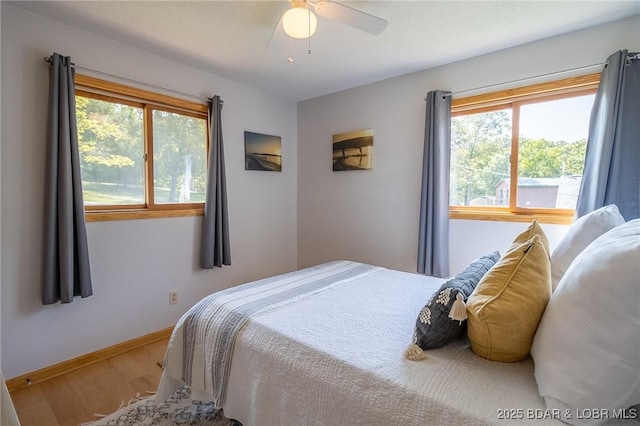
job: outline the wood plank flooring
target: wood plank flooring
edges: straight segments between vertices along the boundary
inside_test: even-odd
[[[169,339],[165,339],[88,366],[45,382],[10,393],[22,426],[69,426],[95,420],[94,413],[108,414],[116,410],[123,403],[127,403],[139,393],[142,396],[147,396],[146,392],[156,391],[162,371],[158,364],[162,362]]]

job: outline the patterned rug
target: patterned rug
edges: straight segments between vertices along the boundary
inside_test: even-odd
[[[212,402],[190,401],[191,392],[188,386],[184,386],[177,391],[163,403],[156,405],[153,396],[141,399],[117,410],[113,413],[94,422],[86,423],[80,426],[130,426],[157,425],[161,426],[180,425],[223,426],[243,426],[239,422],[226,418],[221,410],[217,410]]]

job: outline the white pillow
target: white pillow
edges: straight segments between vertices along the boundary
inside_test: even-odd
[[[601,208],[581,217],[575,221],[553,251],[551,258],[552,291],[554,291],[563,275],[577,255],[581,252],[593,241],[601,235],[613,228],[622,224],[625,222],[616,205],[612,204]]]
[[[607,415],[610,419],[616,414],[615,410],[626,409],[640,402],[640,218],[614,228],[593,241],[571,264],[549,302],[537,330],[531,350],[535,365],[535,375],[540,395],[545,399],[548,410],[559,409],[564,421],[573,424],[598,424],[607,420],[606,416],[589,416],[601,409],[610,410]]]

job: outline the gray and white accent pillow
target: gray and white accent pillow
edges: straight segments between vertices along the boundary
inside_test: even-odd
[[[500,259],[500,253],[496,251],[474,261],[460,273],[446,282],[435,292],[422,309],[417,317],[412,343],[417,345],[423,350],[434,349],[460,337],[466,327],[466,308],[464,304],[475,288],[480,280],[485,274]]]

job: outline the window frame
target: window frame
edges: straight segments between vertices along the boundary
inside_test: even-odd
[[[100,79],[78,73],[75,77],[75,95],[79,96],[137,107],[143,110],[144,147],[142,154],[144,158],[144,175],[145,199],[143,204],[84,206],[86,222],[174,217],[195,216],[202,216],[204,212],[204,202],[188,203],[168,203],[156,204],[154,198],[153,143],[153,124],[152,115],[155,110],[188,116],[205,120],[206,130],[206,152],[209,152],[209,134],[208,109],[207,105]]]
[[[510,205],[506,207],[478,206],[455,206],[449,205],[449,219],[461,219],[518,222],[529,222],[534,219],[542,223],[570,224],[573,220],[574,209],[529,208],[517,206],[518,163],[519,157],[519,127],[520,107],[524,105],[596,93],[600,78],[600,72],[586,75],[488,93],[462,98],[452,99],[451,106],[451,117],[476,113],[488,112],[507,108],[511,109],[512,128],[510,162]]]

